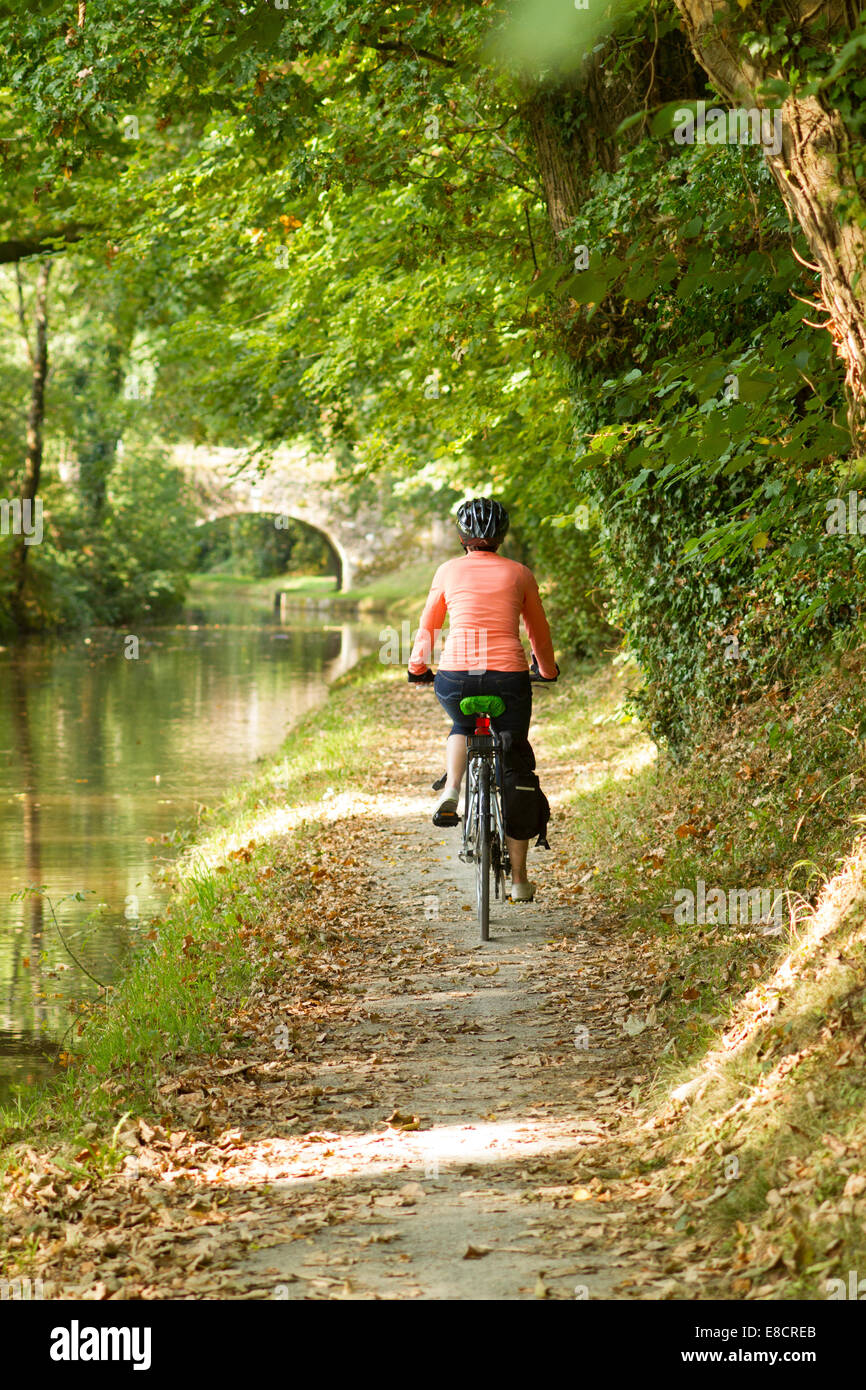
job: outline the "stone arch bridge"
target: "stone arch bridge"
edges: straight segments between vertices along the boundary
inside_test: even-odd
[[[352,502],[345,484],[338,478],[333,461],[312,454],[302,447],[282,447],[274,452],[267,473],[261,475],[252,467],[240,472],[246,453],[237,449],[187,445],[174,449],[174,462],[187,474],[199,507],[201,524],[231,515],[257,513],[288,517],[323,534],[339,561],[339,590],[348,590],[381,572],[398,567],[402,551],[416,559],[439,559],[448,548],[448,526],[436,517],[416,525],[411,517],[405,526],[394,526],[376,505]]]

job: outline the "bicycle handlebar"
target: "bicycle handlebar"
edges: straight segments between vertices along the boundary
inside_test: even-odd
[[[559,678],[559,669],[556,677],[552,678],[543,677],[537,670],[530,669],[529,676],[531,684],[553,684],[557,682]],[[428,671],[424,676],[418,677],[409,676],[409,683],[423,686],[425,685],[429,686],[433,684],[433,675],[432,671]]]
[[[536,655],[533,651],[529,674],[531,683],[539,683],[550,684],[554,683],[558,680],[560,673],[559,663],[555,663],[556,667],[556,676],[552,678],[543,677],[540,672]]]

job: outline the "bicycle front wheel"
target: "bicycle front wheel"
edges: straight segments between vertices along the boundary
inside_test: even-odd
[[[490,764],[484,760],[479,768],[478,783],[478,823],[476,829],[476,889],[478,922],[481,930],[481,940],[487,942],[489,938],[490,877],[491,857]]]

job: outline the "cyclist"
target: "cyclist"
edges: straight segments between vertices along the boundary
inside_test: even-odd
[[[496,554],[509,528],[509,515],[500,502],[483,496],[464,502],[457,511],[457,528],[464,555],[444,562],[435,573],[409,662],[408,680],[413,683],[433,683],[436,696],[453,722],[447,741],[446,784],[432,820],[438,826],[457,825],[461,785],[467,762],[466,736],[474,729],[474,719],[460,712],[460,700],[469,695],[498,694],[505,700],[505,712],[492,721],[498,732],[511,731],[515,739],[527,738],[533,705],[529,668],[518,630],[522,618],[533,650],[534,667],[542,679],[554,681],[558,675],[550,631],[534,576],[526,566]],[[529,841],[507,838],[512,872],[512,901],[532,901],[535,886],[527,880],[526,863]],[[429,667],[436,636],[448,612],[450,628],[435,677]]]

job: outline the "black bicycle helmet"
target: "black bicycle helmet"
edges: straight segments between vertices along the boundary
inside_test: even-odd
[[[473,498],[461,504],[457,512],[457,526],[462,542],[474,540],[489,542],[493,545],[498,545],[507,533],[509,526],[509,516],[502,504],[488,497]]]

